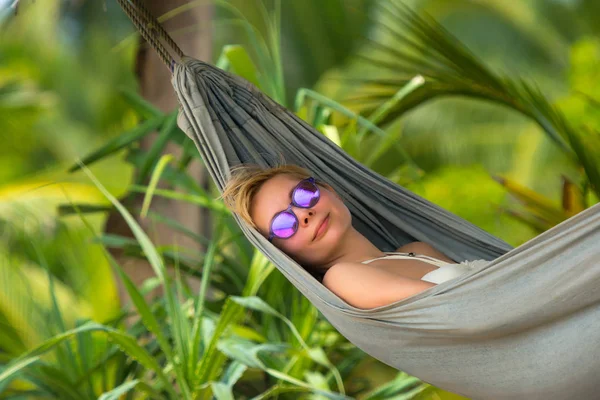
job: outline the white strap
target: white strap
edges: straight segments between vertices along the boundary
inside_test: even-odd
[[[388,252],[385,256],[372,259],[362,262],[363,264],[367,264],[373,261],[381,259],[417,259],[440,267],[449,263],[429,256],[416,254],[413,256],[408,256],[409,253]]]

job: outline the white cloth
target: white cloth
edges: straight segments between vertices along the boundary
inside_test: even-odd
[[[428,256],[410,253],[389,252],[385,256],[361,262],[366,264],[379,259],[417,259],[439,267],[435,270],[431,271],[423,276],[421,280],[437,284],[453,279],[475,268],[483,266],[490,262],[490,261],[480,259],[478,260],[469,260],[458,263],[450,263]]]
[[[421,280],[439,284],[458,277],[467,272],[475,268],[481,267],[491,262],[483,259],[478,259],[476,260],[470,260],[464,261],[459,264],[449,263],[444,264],[439,268],[428,273],[421,278]]]

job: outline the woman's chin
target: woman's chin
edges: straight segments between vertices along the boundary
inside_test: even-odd
[[[299,264],[305,267],[315,267],[319,265],[321,265],[314,259],[308,259],[304,257],[300,256],[289,256],[295,261]]]

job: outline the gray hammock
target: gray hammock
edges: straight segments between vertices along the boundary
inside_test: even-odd
[[[391,251],[412,241],[427,241],[456,261],[476,259],[494,260],[489,264],[390,305],[364,310],[350,306],[320,283],[300,265],[271,244],[257,231],[235,216],[244,234],[325,317],[339,332],[358,347],[375,358],[435,386],[475,399],[573,399],[596,398],[599,389],[600,359],[596,353],[600,343],[600,204],[591,207],[516,248],[461,218],[377,174],[354,160],[320,133],[244,80],[195,59],[185,57],[175,67],[172,81],[181,106],[178,125],[195,143],[214,182],[221,190],[230,176],[230,168],[243,162],[269,166],[283,154],[286,162],[303,166],[334,187],[351,211],[355,227],[382,251]]]
[[[173,72],[173,84],[181,106],[178,125],[195,143],[214,182],[222,190],[230,175],[230,168],[243,162],[269,166],[283,154],[286,162],[303,166],[334,187],[351,211],[355,228],[383,251],[391,251],[412,241],[427,241],[456,261],[484,259],[492,262],[401,301],[369,310],[361,310],[347,304],[324,286],[302,267],[236,216],[237,221],[245,235],[324,316],[342,335],[371,356],[435,386],[475,399],[590,399],[599,397],[600,358],[596,353],[600,341],[600,203],[591,207],[516,248],[455,215],[377,174],[354,160],[312,127],[264,95],[248,82],[195,59],[186,57],[138,0],[117,0],[139,30]],[[175,64],[173,54],[182,60]]]

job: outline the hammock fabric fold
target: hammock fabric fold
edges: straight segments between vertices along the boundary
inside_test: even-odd
[[[197,146],[214,181],[221,190],[230,175],[230,168],[240,163],[252,163],[269,166],[283,155],[286,162],[303,166],[334,187],[351,210],[355,227],[383,251],[391,251],[411,241],[426,241],[457,261],[476,259],[494,260],[489,264],[390,305],[368,310],[355,309],[336,296],[294,261],[271,244],[255,230],[236,217],[245,235],[321,312],[339,332],[364,351],[383,362],[441,388],[475,399],[555,399],[596,398],[599,389],[600,357],[596,354],[600,343],[600,204],[595,205],[516,248],[436,205],[377,174],[354,160],[313,128],[263,94],[246,81],[195,59],[185,57],[175,67],[172,81],[181,106],[178,124]]]

